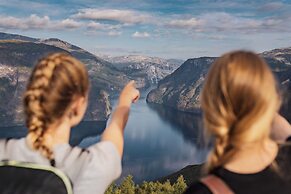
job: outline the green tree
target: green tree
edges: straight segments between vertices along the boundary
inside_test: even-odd
[[[142,184],[138,185],[135,184],[131,175],[130,175],[123,179],[122,183],[118,186],[118,185],[113,184],[109,187],[105,193],[106,194],[182,194],[186,188],[187,186],[183,177],[181,175],[173,185],[168,181],[164,182],[165,183],[155,182],[148,182],[144,181]]]
[[[182,194],[185,190],[187,187],[187,186],[184,179],[183,175],[181,175],[177,180],[177,181],[173,186],[174,189],[176,194]]]
[[[133,181],[133,177],[130,175],[128,175],[123,181],[120,186],[121,193],[124,194],[135,194],[135,183]]]

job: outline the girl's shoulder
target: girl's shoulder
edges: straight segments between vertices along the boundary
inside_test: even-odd
[[[22,153],[24,150],[26,152],[30,151],[26,145],[25,137],[20,139],[1,139],[0,142],[0,151],[1,158],[8,154],[14,154],[15,151],[19,152],[21,148]]]
[[[41,156],[41,154],[29,148],[29,147],[26,142],[26,138],[22,138],[20,139],[1,139],[0,142],[0,160],[11,160],[18,161],[35,163],[40,164],[49,165],[49,161],[45,158]]]
[[[75,193],[103,193],[110,184],[116,179],[120,176],[122,168],[121,165],[121,157],[119,154],[117,149],[113,143],[106,141],[102,141],[87,148],[72,147],[66,144],[62,144],[54,148],[56,167],[60,169],[67,174],[70,178],[74,185]]]
[[[87,148],[72,147],[68,144],[62,144],[55,147],[53,151],[55,158],[56,166],[66,172],[72,180],[74,182],[75,179],[80,179],[80,174],[83,177],[91,177],[91,179],[103,177],[110,177],[109,179],[113,181],[115,179],[121,174],[121,157],[118,152],[114,144],[110,142],[102,142],[102,141]]]

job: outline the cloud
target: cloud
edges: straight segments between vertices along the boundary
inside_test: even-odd
[[[21,8],[23,10],[32,10],[41,9],[39,10],[49,9],[51,11],[52,11],[51,9],[56,9],[56,7],[51,5],[50,3],[46,2],[39,2],[28,0],[20,0],[22,1],[16,0],[2,1],[0,0],[0,6],[2,7],[17,8]]]
[[[40,17],[36,15],[31,15],[30,17],[26,18],[18,18],[10,16],[1,16],[0,19],[0,28],[17,29],[31,29],[42,28],[45,26],[47,26],[50,21],[49,17],[48,16]]]
[[[119,36],[123,33],[120,31],[109,31],[108,34],[110,36]]]
[[[221,35],[212,35],[205,37],[212,40],[222,40],[226,38],[225,36]]]
[[[168,23],[167,25],[171,27],[182,28],[188,28],[199,27],[197,26],[201,25],[202,21],[199,19],[195,18],[192,18],[188,19],[176,19],[169,22]]]
[[[83,25],[79,22],[75,21],[71,19],[68,19],[53,21],[47,16],[43,16],[43,17],[33,14],[26,18],[20,18],[9,16],[1,16],[0,19],[0,28],[5,29],[15,29],[26,30],[35,29],[42,30],[40,29],[55,30],[67,29],[78,28],[82,26]]]
[[[60,28],[80,28],[83,24],[80,22],[78,22],[72,19],[67,19],[63,20],[60,22],[58,24]]]
[[[97,9],[90,8],[86,9],[81,9],[77,14],[73,15],[73,18],[83,19],[98,20],[105,20],[116,21],[122,23],[129,24],[150,23],[154,20],[151,19],[153,18],[150,14],[146,13],[144,13],[132,10],[128,10],[108,9]]]
[[[91,22],[87,24],[88,29],[91,30],[116,30],[121,28],[123,26],[119,24],[115,25],[101,23],[92,21]]]
[[[191,35],[204,33],[217,34],[218,40],[220,35],[226,33],[237,33],[241,34],[252,33],[256,33],[291,32],[291,23],[285,22],[291,20],[291,14],[287,12],[279,14],[270,14],[267,16],[256,17],[256,8],[253,16],[249,12],[246,16],[243,12],[234,13],[218,12],[204,12],[201,14],[192,15],[188,14],[176,14],[170,13],[158,15],[151,12],[145,12],[129,9],[124,10],[118,9],[107,9],[90,8],[86,9],[80,9],[71,14],[66,16],[61,20],[52,19],[47,15],[42,16],[34,14],[27,17],[17,17],[4,15],[0,15],[0,29],[15,29],[28,30],[32,29],[45,30],[60,30],[81,29],[85,31],[85,34],[101,34],[111,36],[120,36],[122,31],[126,30],[123,28],[132,28],[135,30],[131,37],[139,38],[158,37],[171,36],[179,30],[179,33]],[[272,10],[277,10],[286,7],[284,3],[268,3],[263,5],[261,9]],[[158,29],[160,33],[149,34],[148,32],[140,32],[136,29],[149,29],[153,32]],[[46,4],[42,5],[35,6],[46,6]],[[134,28],[137,26],[142,28]]]
[[[258,10],[258,11],[265,12],[271,12],[281,10],[279,9],[283,8],[284,4],[281,2],[269,2],[271,3],[267,3],[261,6]]]
[[[88,30],[86,34],[91,35],[97,35],[104,34],[110,36],[119,36],[123,33],[119,30],[121,29],[123,25],[119,24],[115,25],[107,24],[96,22],[91,21],[91,22],[87,24],[87,30]]]
[[[231,14],[223,12],[214,12],[212,13],[202,14],[195,17],[180,19],[173,19],[165,23],[165,26],[168,27],[178,29],[183,29],[181,30],[187,29],[193,32],[205,32],[214,33],[229,32],[246,33],[269,32],[274,32],[291,31],[290,28],[291,26],[284,21],[288,21],[287,18],[291,19],[291,15],[287,16],[284,18],[274,17],[264,18],[260,19],[252,17],[244,17]]]
[[[132,34],[132,37],[137,38],[146,38],[150,37],[150,34],[147,32],[140,32],[136,31],[136,32]]]

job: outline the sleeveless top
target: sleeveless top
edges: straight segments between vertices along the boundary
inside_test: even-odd
[[[291,194],[291,146],[289,142],[285,144],[280,146],[279,152],[276,159],[276,162],[279,168],[278,170],[274,170],[270,165],[261,171],[256,173],[246,174],[241,174],[230,171],[222,167],[216,169],[212,173],[220,178],[237,194],[247,194],[251,193],[262,194],[272,194],[276,193],[285,194]],[[212,194],[212,192],[202,183],[198,181],[190,185],[184,193],[185,194]]]

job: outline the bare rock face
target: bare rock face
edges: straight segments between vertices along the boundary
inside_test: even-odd
[[[0,126],[4,126],[23,125],[25,119],[23,114],[22,97],[24,91],[32,68],[38,59],[50,53],[57,52],[65,52],[70,54],[82,61],[86,66],[88,70],[91,83],[91,88],[87,112],[84,119],[90,121],[94,120],[95,121],[106,120],[110,113],[110,104],[108,96],[117,92],[127,83],[128,79],[126,75],[112,66],[107,62],[80,48],[63,41],[56,39],[41,40],[17,35],[0,33]]]
[[[200,57],[202,58],[189,59],[178,68],[175,72],[159,82],[158,87],[150,92],[147,97],[147,102],[152,103],[161,104],[184,111],[189,112],[199,112],[200,106],[200,94],[202,87],[203,82],[205,78],[207,72],[210,66],[213,62],[215,58],[211,57]]]
[[[123,72],[131,79],[137,80],[138,87],[142,89],[146,89],[158,83],[158,81],[164,78],[175,70],[181,65],[183,61],[176,59],[169,59],[169,60],[156,57],[152,57],[139,55],[130,55],[126,56],[112,57],[107,56],[106,60],[110,61],[113,65],[115,67],[119,70]]]
[[[102,90],[100,91],[90,92],[90,99],[92,99],[89,104],[84,118],[85,121],[94,121],[107,120],[111,112],[111,105],[109,99],[109,95],[106,91]]]
[[[24,119],[22,101],[22,95],[25,90],[27,80],[30,72],[30,68],[25,67],[19,68],[3,65],[1,65],[0,68],[2,73],[4,73],[0,75],[0,126],[5,126],[22,124],[24,123]]]
[[[147,102],[151,103],[160,104],[174,108],[182,111],[191,112],[200,112],[200,94],[203,84],[204,80],[209,68],[216,58],[210,57],[203,57],[199,58],[189,59],[178,68],[175,72],[163,79],[158,83],[158,87],[150,92],[147,97]],[[282,111],[285,116],[291,119],[291,114],[290,116],[291,108],[291,48],[287,48],[283,49],[276,49],[271,51],[267,51],[260,54],[267,62],[270,66],[274,73],[277,78],[281,88],[283,100]]]
[[[2,65],[1,70],[5,70],[7,73],[3,76],[0,77],[0,126],[4,126],[23,125],[25,117],[23,113],[22,96],[25,90],[27,84],[27,80],[30,74],[31,68],[20,68],[4,66]],[[98,88],[93,85],[93,88],[90,92],[89,102],[86,114],[85,115],[84,120],[89,121],[96,121],[107,120],[108,117],[111,111],[111,108],[109,98],[109,94],[105,91]]]

